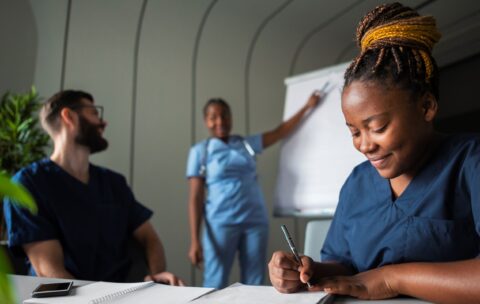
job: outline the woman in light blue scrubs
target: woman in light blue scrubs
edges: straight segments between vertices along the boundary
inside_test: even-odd
[[[480,135],[446,135],[437,133],[432,126],[438,109],[438,70],[431,53],[433,46],[440,38],[433,16],[419,16],[417,12],[398,3],[380,5],[365,16],[357,28],[357,40],[362,52],[345,72],[345,83],[342,95],[342,110],[355,148],[369,160],[355,167],[341,190],[337,209],[321,253],[322,262],[318,263],[307,257],[302,257],[303,268],[297,264],[290,253],[275,252],[269,265],[271,283],[281,292],[293,292],[306,289],[307,280],[314,285],[310,290],[324,290],[332,294],[347,295],[364,299],[382,299],[406,295],[437,303],[480,303]]]
[[[186,174],[189,181],[189,214],[191,238],[189,257],[192,263],[198,267],[204,261],[204,279],[203,286],[208,287],[221,288],[226,287],[235,252],[239,253],[241,276],[241,283],[252,285],[259,285],[263,284],[266,267],[266,252],[268,240],[268,217],[264,200],[257,178],[255,156],[292,132],[300,122],[318,103],[320,98],[316,91],[297,113],[274,129],[265,133],[244,137],[230,134],[232,126],[231,108],[222,98],[210,99],[204,107],[204,121],[212,137],[195,144],[190,150]],[[200,225],[205,218],[205,226],[201,242],[199,237]]]

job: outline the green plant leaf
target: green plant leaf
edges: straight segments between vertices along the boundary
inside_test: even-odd
[[[14,287],[10,279],[7,275],[7,273],[11,273],[11,268],[8,262],[8,258],[4,252],[3,248],[0,248],[0,303],[11,304],[16,303],[16,296]]]
[[[39,121],[37,113],[41,106],[39,102],[40,98],[36,89],[33,85],[29,92],[21,94],[15,94],[8,92],[4,94],[0,102],[0,159],[1,169],[12,175],[20,169],[31,162],[36,161],[46,156],[45,152],[49,144],[49,138],[39,127]]]
[[[37,207],[33,198],[27,190],[20,184],[14,183],[10,179],[3,175],[0,175],[0,195],[8,197],[21,206],[29,209],[31,213],[37,214]]]

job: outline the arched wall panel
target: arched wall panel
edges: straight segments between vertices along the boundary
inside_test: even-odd
[[[148,1],[140,40],[136,108],[134,176],[134,190],[138,199],[156,212],[153,221],[164,244],[169,270],[176,273],[186,280],[190,281],[190,264],[187,254],[190,243],[187,213],[187,200],[188,190],[185,170],[188,151],[191,144],[191,112],[193,111],[191,101],[191,78],[192,60],[195,38],[202,16],[211,0],[188,2],[171,0],[173,1]]]
[[[129,171],[130,134],[131,130],[130,120],[134,50],[135,36],[142,1],[120,0],[97,1],[93,0],[74,0],[72,4],[65,79],[65,88],[72,88],[85,90],[91,92],[94,96],[96,103],[105,107],[104,117],[108,124],[104,135],[109,139],[110,146],[108,150],[93,157],[93,161],[114,169],[128,177]]]
[[[252,63],[250,79],[250,129],[252,133],[261,132],[274,128],[282,121],[285,92],[284,79],[289,76],[290,65],[297,46],[306,32],[315,27],[319,21],[318,13],[322,7],[322,3],[318,1],[304,0],[296,0],[291,3],[270,22],[260,36],[252,56]],[[281,144],[277,144],[263,153],[259,158],[258,165],[259,177],[270,214],[273,210],[273,198],[278,162],[279,149]],[[284,224],[294,229],[299,248],[302,248],[303,232],[304,221],[295,222],[291,219],[285,218],[272,218],[270,224],[269,252],[277,251],[284,242],[279,231],[279,225]],[[300,11],[304,11],[304,18],[295,18]]]
[[[294,74],[299,74],[329,66],[338,59],[341,52],[350,45],[351,49],[342,57],[343,61],[337,62],[339,63],[352,60],[353,56],[357,55],[359,51],[356,45],[351,43],[355,41],[355,34],[356,28],[363,15],[376,6],[384,3],[386,1],[372,0],[363,0],[351,1],[343,0],[341,1],[331,2],[325,3],[320,14],[323,14],[317,21],[321,26],[315,28],[315,34],[312,35],[300,53],[294,69]],[[403,4],[413,7],[424,1],[420,0],[402,1]],[[344,37],[348,37],[348,39],[338,39],[339,36]]]
[[[67,6],[68,2],[63,0],[48,0],[40,1],[30,0],[37,28],[38,36],[38,40],[37,59],[35,64],[34,84],[42,97],[48,98],[55,93],[60,90],[64,39],[65,29],[65,25],[67,21]]]
[[[247,121],[245,110],[244,75],[248,47],[255,34],[255,30],[267,15],[284,1],[279,0],[265,2],[253,1],[241,1],[230,0],[218,2],[213,9],[209,18],[206,23],[199,48],[197,72],[197,116],[201,117],[201,111],[206,101],[212,97],[223,97],[232,107],[234,123],[233,133],[245,134]],[[203,119],[198,119],[196,126],[196,139],[205,138],[208,134],[203,125]]]

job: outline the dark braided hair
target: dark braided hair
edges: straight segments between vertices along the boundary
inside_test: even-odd
[[[204,118],[207,114],[207,111],[210,105],[219,105],[225,108],[230,115],[231,113],[230,107],[229,105],[224,99],[220,98],[210,98],[204,106],[203,109]]]
[[[394,85],[410,91],[416,97],[428,92],[432,93],[438,101],[439,97],[438,78],[438,68],[431,54],[434,44],[439,40],[441,36],[436,27],[434,18],[430,16],[421,16],[414,10],[399,3],[391,3],[378,6],[364,16],[357,27],[356,36],[357,43],[361,50],[360,54],[354,59],[346,71],[344,89],[354,81],[375,81],[387,85]]]

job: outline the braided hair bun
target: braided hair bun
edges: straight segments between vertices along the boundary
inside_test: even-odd
[[[345,73],[345,88],[355,80],[364,81],[372,80],[385,84],[394,84],[410,90],[415,94],[422,94],[429,91],[438,99],[438,68],[431,54],[435,43],[439,41],[441,36],[436,27],[435,19],[430,16],[421,16],[414,10],[399,3],[391,3],[378,6],[364,16],[357,27],[356,36],[356,41],[360,49],[360,53],[353,61]]]

